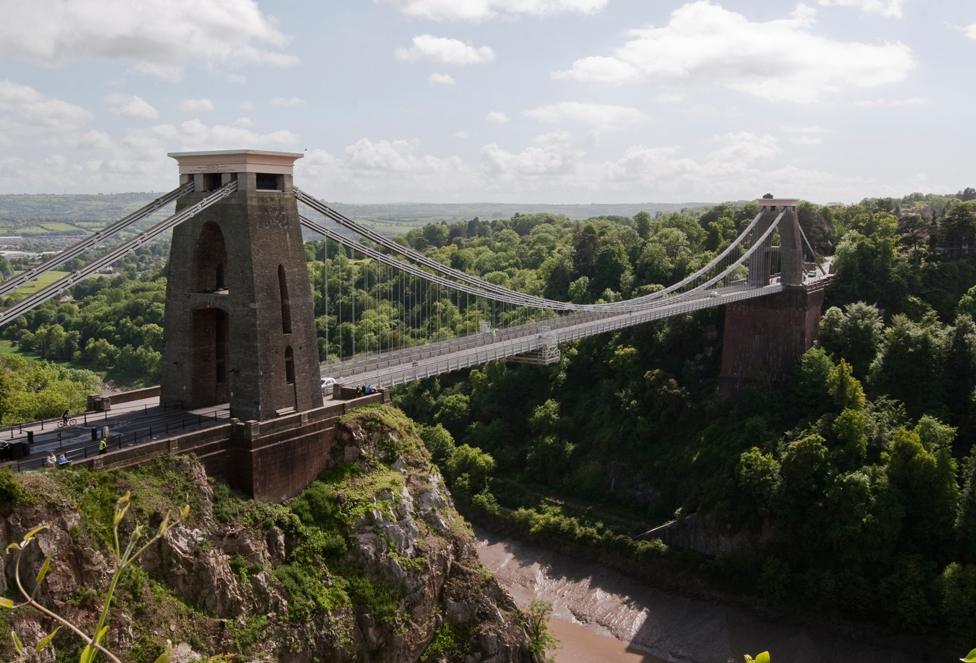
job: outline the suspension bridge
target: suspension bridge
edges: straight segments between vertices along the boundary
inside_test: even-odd
[[[180,186],[32,268],[0,283],[0,296],[11,294],[54,268],[88,257],[86,264],[24,298],[14,299],[0,314],[0,328],[52,300],[70,296],[71,287],[167,233],[172,233],[158,407],[197,413],[197,428],[205,428],[201,413],[211,408],[213,427],[250,426],[246,442],[216,452],[215,472],[237,476],[251,493],[279,497],[295,487],[280,479],[268,493],[255,476],[261,463],[261,429],[280,431],[285,421],[294,422],[290,435],[276,444],[323,435],[323,430],[305,430],[319,413],[344,404],[323,402],[322,377],[334,378],[336,398],[351,397],[358,385],[386,388],[495,361],[547,364],[559,361],[561,344],[654,321],[716,307],[727,307],[722,379],[735,387],[750,379],[775,378],[813,341],[824,288],[831,280],[802,230],[795,200],[762,199],[755,217],[706,264],[678,282],[623,300],[583,304],[556,300],[510,288],[444,264],[350,218],[293,185],[293,164],[302,154],[243,150],[170,154],[180,163]],[[313,276],[310,281],[304,237],[323,237]],[[315,443],[307,441],[289,467],[311,454]]]

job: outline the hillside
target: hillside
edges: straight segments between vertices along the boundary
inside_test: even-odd
[[[487,203],[399,203],[362,205],[330,203],[334,208],[351,217],[369,222],[380,231],[395,234],[430,222],[467,220],[477,217],[483,220],[507,219],[517,214],[545,213],[552,215],[564,215],[572,219],[583,219],[600,216],[631,217],[642,210],[652,214],[704,207],[705,203],[666,204],[660,203],[555,205],[551,204]],[[24,229],[44,228],[49,232],[70,232],[117,219],[158,197],[161,193],[126,193],[89,195],[23,194],[0,194],[0,234],[23,234]]]
[[[26,575],[32,578],[43,554],[52,557],[51,571],[37,595],[40,602],[91,632],[112,568],[111,559],[113,505],[121,494],[131,490],[131,507],[122,524],[123,545],[138,523],[156,531],[165,513],[177,514],[182,503],[189,503],[191,513],[151,546],[120,583],[105,644],[125,661],[154,661],[169,639],[176,647],[175,661],[227,660],[309,662],[313,661],[532,660],[520,612],[478,561],[471,532],[455,511],[450,496],[409,420],[393,408],[373,408],[344,418],[333,453],[337,464],[288,504],[272,505],[245,500],[207,479],[200,464],[189,458],[168,458],[134,470],[97,472],[73,469],[0,477],[0,549],[20,540],[28,529],[41,522],[48,526],[28,548]],[[0,611],[0,631],[15,630],[30,648],[52,628],[52,622],[25,608],[14,612]],[[77,660],[81,640],[63,631],[52,642],[58,660]],[[0,596],[15,596],[15,555],[7,553],[0,564]],[[0,660],[13,660],[11,638],[0,639]],[[37,660],[55,661],[52,648]]]

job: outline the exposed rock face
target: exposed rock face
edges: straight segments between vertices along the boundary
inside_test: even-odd
[[[133,490],[133,509],[123,525],[125,538],[137,521],[156,527],[163,512],[189,500],[193,514],[145,552],[138,569],[120,584],[107,642],[125,660],[153,660],[168,639],[177,645],[172,660],[189,662],[232,651],[249,661],[521,661],[533,661],[520,617],[512,601],[478,562],[471,532],[454,509],[449,493],[407,418],[388,407],[352,414],[341,426],[333,452],[339,473],[311,484],[310,489],[286,505],[255,504],[229,495],[225,487],[215,492],[197,461],[172,458],[134,471],[95,472],[70,470],[27,475],[19,479],[29,496],[11,509],[0,505],[0,547],[19,540],[26,530],[42,521],[50,526],[28,550],[22,575],[30,578],[46,554],[53,558],[52,570],[38,594],[41,602],[91,630],[99,605],[96,594],[107,585],[114,565],[109,551],[111,506],[119,492]],[[6,618],[30,646],[52,626],[34,612],[20,611]],[[13,580],[12,555],[0,557],[0,591],[7,592]],[[59,634],[54,645],[70,651],[79,641]],[[0,641],[0,660],[11,658],[9,641]],[[45,652],[38,660],[55,660]]]

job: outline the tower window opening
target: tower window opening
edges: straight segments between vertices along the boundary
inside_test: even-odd
[[[217,290],[221,290],[226,289],[226,284],[225,280],[224,267],[223,263],[218,263],[215,267],[215,286]]]
[[[207,173],[203,175],[204,185],[204,191],[209,192],[218,190],[221,186],[222,177],[220,173]]]
[[[292,348],[289,345],[285,350],[285,368],[286,382],[289,384],[295,384],[295,374],[294,357]]]
[[[216,314],[215,321],[216,350],[215,357],[215,379],[216,383],[221,384],[225,383],[227,378],[226,364],[227,356],[228,322],[227,315],[221,312]]]
[[[256,173],[256,190],[279,191],[283,190],[283,176],[281,175],[265,173]]]
[[[292,326],[290,310],[290,303],[285,271],[283,265],[278,265],[278,276],[282,323],[282,330],[284,334],[290,334],[292,331]]]

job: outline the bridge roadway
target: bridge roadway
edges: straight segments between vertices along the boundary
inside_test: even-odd
[[[703,292],[646,310],[611,315],[590,313],[568,315],[499,330],[493,333],[484,333],[338,362],[321,364],[322,375],[335,378],[344,388],[370,384],[376,387],[390,387],[486,363],[532,352],[557,344],[674,316],[754,298],[772,295],[783,291],[785,287],[776,281],[764,287],[751,287],[741,284]],[[828,281],[830,277],[815,277],[807,280],[807,287],[815,287]]]
[[[0,464],[18,471],[42,468],[48,453],[64,454],[69,461],[76,461],[98,453],[98,439],[92,440],[92,429],[96,431],[96,438],[100,437],[104,426],[109,428],[109,450],[116,450],[196,430],[201,430],[225,423],[229,417],[229,408],[227,404],[192,410],[186,410],[161,407],[157,396],[115,407],[108,412],[87,412],[71,416],[74,424],[64,428],[59,427],[60,420],[33,423],[28,426],[12,428],[0,433],[0,451],[7,445],[27,442],[27,431],[34,432],[34,441],[28,456]]]
[[[37,422],[0,431],[0,459],[5,459],[4,451],[12,445],[27,444],[27,431],[34,432],[34,444],[29,446],[29,455],[15,460],[0,460],[0,467],[8,467],[17,472],[43,468],[49,453],[64,454],[70,463],[98,454],[99,439],[92,439],[92,429],[99,438],[104,426],[109,428],[109,451],[124,449],[190,432],[203,430],[227,423],[230,417],[228,403],[190,410],[161,406],[158,396],[118,406],[107,412],[87,412],[71,416],[74,424],[64,428],[59,427],[60,420]],[[343,402],[329,399],[329,404]]]

